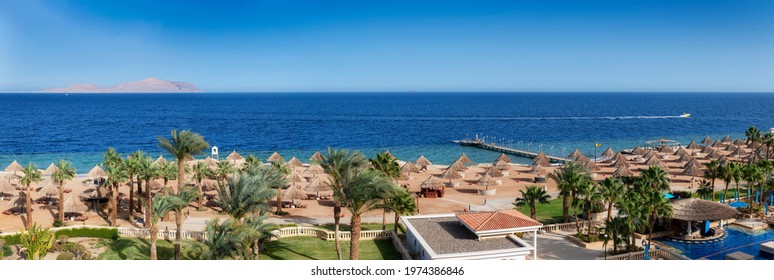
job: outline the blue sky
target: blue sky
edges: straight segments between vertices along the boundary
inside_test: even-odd
[[[646,91],[774,91],[774,1],[694,1],[624,0],[602,1],[297,1],[156,1],[140,0],[130,1],[0,0],[0,90],[34,90],[88,82],[103,86],[150,77],[191,82],[208,91]]]

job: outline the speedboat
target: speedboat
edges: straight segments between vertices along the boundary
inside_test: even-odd
[[[679,117],[683,118],[687,118],[690,117],[691,114],[689,113],[684,113],[679,116]]]

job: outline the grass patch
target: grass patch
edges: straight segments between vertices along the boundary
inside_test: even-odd
[[[549,204],[536,204],[536,220],[544,224],[562,223],[562,207],[563,201],[561,197],[557,199],[549,200]],[[522,213],[528,216],[530,215],[530,210],[528,206],[524,206],[517,209]],[[569,212],[572,214],[572,211]]]
[[[0,249],[2,252],[0,259],[4,259],[4,258],[12,255],[13,253],[9,245],[5,244]]]
[[[96,245],[99,247],[106,247],[107,250],[99,255],[96,259],[105,260],[150,260],[150,239],[128,238],[120,238],[116,240],[103,240]],[[201,259],[202,252],[206,250],[205,245],[199,242],[191,240],[184,240],[182,248],[182,259],[187,260],[194,260]],[[172,242],[164,240],[157,240],[157,254],[159,260],[169,260],[174,258],[174,247]]]
[[[260,254],[260,259],[265,260],[337,260],[334,241],[325,241],[315,237],[289,237],[269,242],[265,246],[266,250]],[[395,260],[400,258],[393,248],[392,243],[389,239],[381,240],[360,240],[360,260]],[[343,254],[343,258],[349,259],[349,241],[343,241],[340,243]]]
[[[361,231],[378,230],[382,230],[382,226],[381,223],[362,223],[361,226]],[[320,228],[330,231],[334,231],[334,224],[324,224],[326,225],[321,225],[315,226],[313,227]],[[349,224],[340,224],[340,231],[351,231],[351,228]],[[392,230],[394,226],[394,224],[390,223],[386,224],[386,230]]]

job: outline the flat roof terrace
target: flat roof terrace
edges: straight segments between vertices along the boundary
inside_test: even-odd
[[[479,240],[478,236],[472,232],[454,216],[442,217],[413,218],[407,219],[432,250],[437,254],[451,254],[487,251],[525,248],[526,247],[511,238],[490,238]]]

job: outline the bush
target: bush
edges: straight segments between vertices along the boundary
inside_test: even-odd
[[[672,193],[675,197],[676,198],[680,197],[681,198],[688,198],[692,197],[693,193],[693,192],[686,190],[682,191],[673,191]]]
[[[57,256],[56,260],[71,260],[75,259],[75,257],[73,253],[67,252],[63,252]]]
[[[2,239],[4,240],[6,245],[16,245],[20,244],[20,234],[15,234],[11,235],[1,236],[0,239]]]
[[[107,239],[116,240],[119,238],[118,229],[114,228],[71,228],[69,229],[64,229],[56,231],[56,236],[58,237],[62,236],[75,237],[86,237]]]
[[[55,219],[53,223],[53,227],[60,227],[64,225],[64,224],[61,220],[57,219]]]

